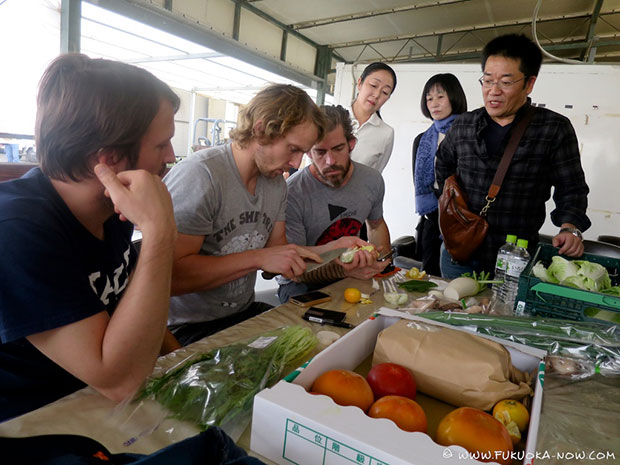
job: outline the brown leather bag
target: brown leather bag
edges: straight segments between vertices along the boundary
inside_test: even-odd
[[[469,210],[467,199],[455,175],[451,175],[445,182],[443,192],[439,199],[439,218],[440,228],[445,246],[453,259],[462,262],[467,261],[484,240],[489,226],[485,218]]]
[[[446,179],[442,193],[439,199],[439,224],[445,247],[453,259],[459,262],[466,262],[481,244],[487,233],[489,226],[485,218],[487,211],[496,198],[515,151],[524,132],[535,111],[535,107],[529,106],[523,118],[518,122],[511,135],[486,197],[486,204],[478,215],[469,209],[466,195],[459,183],[455,174]]]

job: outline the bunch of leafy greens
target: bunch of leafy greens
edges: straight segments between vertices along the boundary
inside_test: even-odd
[[[413,279],[405,282],[398,283],[398,287],[402,288],[409,292],[427,292],[430,288],[437,287],[437,284],[431,281],[426,281],[417,279]]]
[[[141,400],[147,398],[155,399],[170,411],[172,417],[192,422],[203,430],[210,426],[220,426],[233,422],[237,417],[248,414],[251,410],[254,396],[262,389],[270,386],[279,380],[285,368],[294,368],[293,364],[303,362],[318,341],[310,329],[299,326],[289,326],[267,332],[244,343],[238,343],[212,350],[207,353],[197,354],[178,366],[171,369],[160,377],[148,379],[144,388],[138,394],[135,400]]]
[[[620,295],[620,286],[612,286],[608,271],[605,267],[599,264],[584,260],[576,260],[570,261],[558,256],[553,256],[551,265],[547,268],[539,261],[532,269],[534,275],[542,281],[591,291],[607,293],[614,295]]]

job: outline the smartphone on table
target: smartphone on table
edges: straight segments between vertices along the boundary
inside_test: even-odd
[[[315,307],[309,307],[302,317],[305,320],[321,324],[321,325],[326,324],[339,327],[350,328],[348,329],[355,327],[351,324],[343,322],[346,317],[346,313],[338,311],[323,309]]]
[[[310,292],[290,297],[290,302],[296,305],[303,307],[308,307],[329,301],[333,298],[330,295],[320,291],[312,291]]]
[[[346,317],[346,313],[338,311],[323,309],[315,307],[311,307],[303,314],[302,318],[310,321],[323,322],[320,320],[328,320],[331,322],[342,322]]]

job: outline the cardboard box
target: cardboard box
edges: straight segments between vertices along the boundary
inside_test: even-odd
[[[380,315],[361,324],[315,357],[292,382],[281,381],[271,388],[263,390],[255,397],[251,435],[251,450],[279,464],[316,465],[403,465],[476,464],[482,462],[469,458],[466,450],[458,446],[443,447],[437,444],[426,434],[405,432],[389,420],[368,418],[359,408],[339,406],[326,396],[312,395],[307,392],[315,378],[329,369],[356,369],[373,351],[378,333],[403,317],[458,330],[465,330],[388,309],[381,309]],[[526,465],[533,464],[543,391],[544,361],[545,351],[487,336],[478,335],[501,343],[510,351],[514,365],[521,370],[539,373],[535,380],[534,395],[525,453],[519,459]]]

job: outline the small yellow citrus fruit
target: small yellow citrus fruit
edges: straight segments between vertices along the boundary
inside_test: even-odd
[[[420,272],[419,268],[414,267],[409,270],[405,274],[407,278],[412,279],[421,279],[425,277],[426,276],[426,272],[424,271]]]
[[[359,289],[355,288],[347,288],[344,292],[344,299],[346,302],[353,303],[357,303],[360,301],[361,297],[361,293]]]
[[[512,441],[513,445],[517,445],[520,442],[521,438],[521,434],[517,425],[514,421],[510,421],[507,425],[506,423],[505,426],[507,430]]]
[[[521,433],[526,429],[529,422],[529,413],[526,407],[521,402],[510,399],[506,399],[498,402],[493,409],[493,416],[506,426],[512,422],[516,423],[518,429]]]

